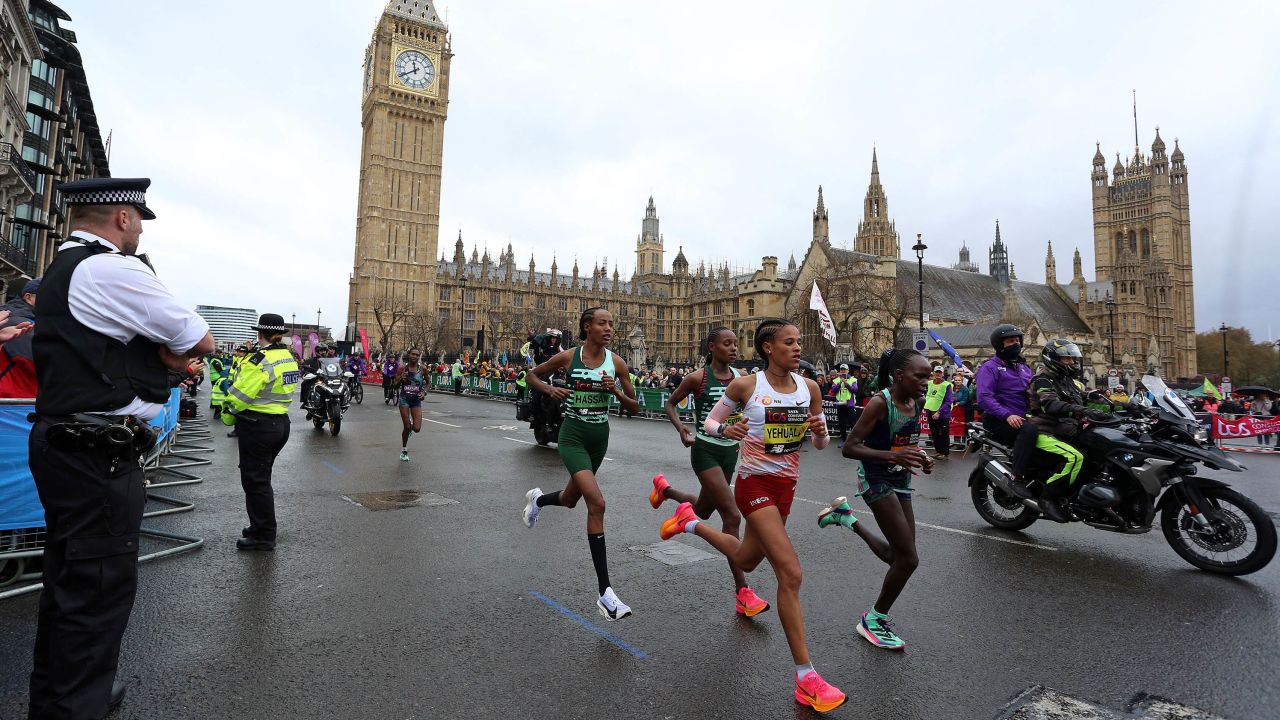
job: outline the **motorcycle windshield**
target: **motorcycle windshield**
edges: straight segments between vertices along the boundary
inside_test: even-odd
[[[342,377],[343,370],[339,361],[335,359],[331,360],[321,360],[320,375],[327,378],[335,378]]]
[[[1147,375],[1142,378],[1142,383],[1152,395],[1160,408],[1170,413],[1196,423],[1195,415],[1176,393],[1169,389],[1162,380],[1155,376]]]

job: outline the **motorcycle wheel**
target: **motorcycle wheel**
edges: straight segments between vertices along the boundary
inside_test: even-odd
[[[330,434],[335,437],[339,435],[341,428],[341,416],[336,416],[329,423]]]
[[[1022,530],[1030,526],[1039,518],[1038,514],[1027,507],[1017,498],[1006,493],[987,479],[981,465],[972,472],[970,480],[971,500],[979,516],[990,525],[1002,529],[1015,531]]]
[[[324,421],[320,419],[313,419],[314,428],[318,430],[322,429],[324,425]]]
[[[1184,504],[1170,504],[1162,510],[1160,523],[1163,534],[1174,551],[1187,562],[1202,570],[1233,576],[1250,574],[1267,566],[1274,557],[1277,547],[1277,531],[1269,515],[1252,500],[1230,488],[1203,486],[1200,490],[1209,506],[1201,509],[1215,529],[1211,536],[1200,532]]]
[[[539,445],[545,446],[554,440],[544,422],[535,422],[533,428],[535,439]]]

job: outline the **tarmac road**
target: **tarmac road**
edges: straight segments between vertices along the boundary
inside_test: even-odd
[[[585,540],[585,509],[547,508],[532,530],[519,517],[528,487],[561,488],[566,477],[556,452],[537,446],[509,403],[429,395],[423,433],[410,441],[411,463],[398,461],[400,419],[372,387],[364,406],[353,406],[337,439],[312,429],[295,410],[292,438],[276,465],[275,484],[281,535],[276,553],[244,554],[233,547],[245,520],[234,442],[215,427],[215,455],[202,484],[166,489],[164,494],[198,503],[194,512],[149,519],[148,526],[205,537],[205,549],[145,565],[120,668],[130,694],[115,718],[264,718],[815,718],[792,701],[792,663],[774,610],[749,621],[735,617],[730,573],[702,540],[682,536],[663,547],[691,550],[684,564],[667,565],[645,554],[675,504],[653,512],[646,501],[652,475],[662,471],[677,488],[695,486],[686,451],[666,422],[613,419],[610,450],[599,475],[608,501],[607,538],[613,586],[636,615],[610,624],[595,611],[595,583]],[[892,613],[909,649],[897,654],[871,647],[853,628],[876,595],[885,568],[849,531],[817,528],[814,514],[834,495],[851,495],[854,466],[833,446],[821,452],[806,447],[790,532],[807,575],[802,592],[811,652],[820,673],[851,696],[833,717],[926,718],[1050,718],[1054,702],[1070,717],[1121,717],[1138,700],[1145,717],[1178,717],[1145,693],[1228,718],[1275,718],[1278,713],[1280,562],[1240,580],[1194,570],[1172,552],[1158,532],[1132,537],[1040,521],[1023,533],[1001,533],[981,522],[969,502],[965,480],[975,462],[956,457],[915,482],[921,565]],[[0,601],[0,718],[24,717],[37,597]],[[1280,510],[1280,457],[1239,456],[1251,471],[1226,478],[1271,511]],[[429,492],[419,505],[376,512],[356,503],[358,492]],[[776,586],[766,563],[750,577],[759,594],[772,600]]]

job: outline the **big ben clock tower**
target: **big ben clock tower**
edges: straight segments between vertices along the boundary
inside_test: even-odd
[[[452,53],[447,26],[440,20],[431,0],[389,0],[365,55],[362,94],[362,142],[354,264],[349,283],[348,323],[356,321],[376,339],[393,318],[407,313],[434,313],[436,264],[439,224],[442,161]]]

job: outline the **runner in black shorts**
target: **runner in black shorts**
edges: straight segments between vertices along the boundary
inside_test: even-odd
[[[663,475],[655,475],[649,501],[656,510],[668,498],[691,505],[698,518],[705,520],[714,512],[719,512],[724,533],[738,537],[741,520],[729,483],[738,462],[739,442],[730,438],[719,438],[708,435],[703,426],[711,410],[724,394],[726,386],[741,374],[731,364],[739,356],[737,335],[727,327],[718,327],[711,330],[704,342],[703,350],[706,354],[706,366],[685,376],[665,405],[667,417],[678,430],[682,443],[691,449],[691,465],[702,486],[697,495],[672,488]],[[729,561],[736,588],[735,610],[748,618],[770,609],[769,603],[758,596],[747,584],[744,572]],[[677,405],[691,394],[695,401],[695,431],[691,431],[680,419]],[[740,416],[726,422],[732,425]]]
[[[402,447],[400,460],[407,462],[409,458],[407,442],[411,434],[420,432],[422,425],[422,402],[425,395],[425,377],[423,368],[419,365],[420,351],[412,348],[407,355],[405,364],[398,370],[393,383],[398,390],[398,405],[403,424],[402,437]]]
[[[545,494],[537,487],[528,491],[523,515],[526,525],[532,528],[542,507],[551,505],[573,508],[580,497],[586,502],[588,543],[597,577],[600,596],[596,607],[610,622],[631,615],[631,609],[617,597],[609,582],[604,537],[605,501],[596,476],[607,450],[609,433],[608,413],[612,400],[616,398],[624,411],[636,412],[639,408],[626,363],[607,349],[613,333],[613,316],[605,308],[595,307],[584,310],[579,321],[579,339],[585,342],[578,348],[562,351],[527,374],[526,378],[533,389],[565,402],[565,415],[557,441],[558,452],[571,477],[565,489]],[[568,371],[568,388],[551,386],[543,380],[562,368]]]

